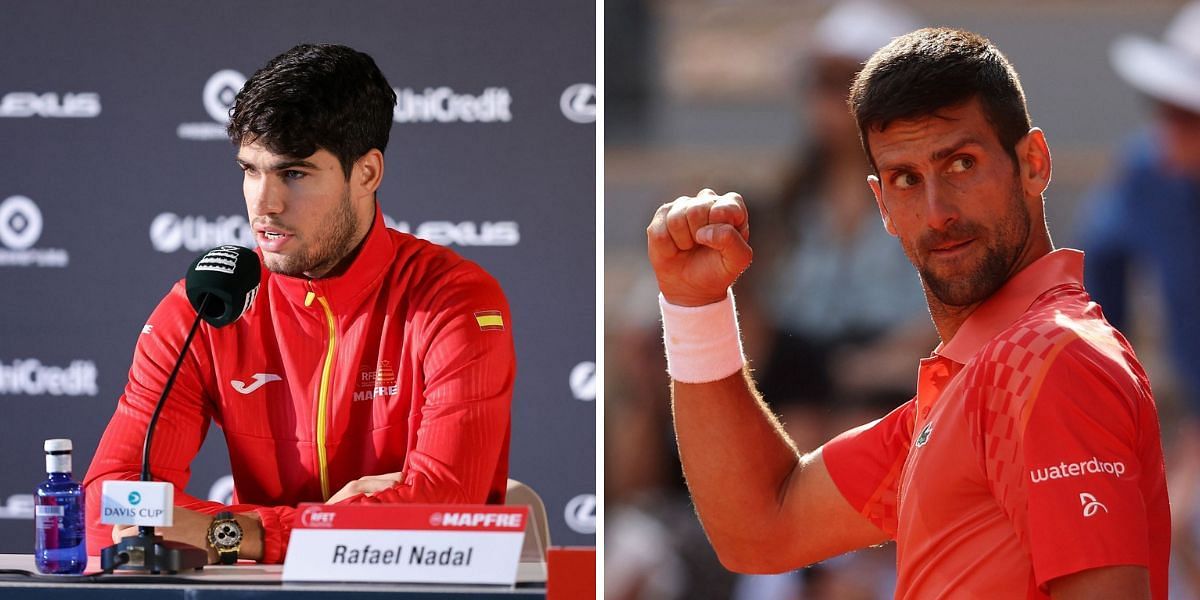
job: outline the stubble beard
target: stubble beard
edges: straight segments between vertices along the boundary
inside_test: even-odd
[[[991,241],[985,249],[983,259],[965,274],[946,277],[940,276],[927,264],[913,260],[916,254],[908,249],[910,259],[915,264],[927,292],[943,305],[949,307],[964,307],[979,303],[996,293],[1010,278],[1028,240],[1031,228],[1030,215],[1024,201],[1020,187],[1014,183],[1014,190],[1010,196],[1012,204],[1005,216],[992,230]],[[984,224],[958,222],[945,231],[926,235],[920,242],[926,250],[946,240],[973,238],[981,242],[989,230]]]
[[[289,276],[300,276],[312,273],[320,275],[328,272],[340,262],[355,247],[355,220],[351,205],[349,185],[346,185],[336,210],[329,216],[325,227],[315,232],[313,240],[305,245],[304,249],[298,255],[264,254],[266,266],[271,272]]]

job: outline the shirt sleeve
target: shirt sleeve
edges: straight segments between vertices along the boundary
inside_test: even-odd
[[[911,445],[914,420],[915,400],[910,400],[879,420],[842,433],[823,446],[822,455],[827,469],[836,486],[852,507],[893,539],[897,531],[897,496],[899,476]]]
[[[511,422],[510,412],[516,368],[510,309],[498,283],[479,267],[467,261],[455,269],[429,294],[417,300],[424,307],[416,320],[421,330],[424,401],[413,429],[416,438],[405,460],[403,479],[393,487],[369,496],[352,496],[347,502],[376,503],[503,503],[507,477]]]
[[[1009,386],[982,384],[979,396],[982,403],[979,419],[981,454],[989,486],[1031,557],[1036,584],[1044,590],[1049,580],[1088,569],[1116,565],[1149,565],[1148,511],[1139,486],[1142,470],[1139,449],[1138,422],[1149,391],[1141,389],[1125,365],[1079,337],[1073,337],[1045,346],[1045,363],[1027,376],[1005,375],[1006,362],[994,361],[978,371],[980,381],[1009,381]],[[1022,386],[1032,386],[1025,401],[1020,401]]]
[[[143,447],[149,421],[176,360],[195,315],[179,282],[153,312],[137,341],[127,384],[94,455],[84,481],[87,496],[93,500],[87,503],[87,541],[89,554],[97,556],[102,548],[112,544],[111,535],[112,526],[100,523],[100,503],[102,484],[104,480],[136,480],[140,478]],[[213,411],[204,391],[204,336],[197,334],[193,341],[158,420],[152,442],[151,465],[153,479],[173,484],[176,505],[215,514],[224,508],[219,503],[203,501],[183,493],[190,476],[190,463],[198,452],[206,435]]]

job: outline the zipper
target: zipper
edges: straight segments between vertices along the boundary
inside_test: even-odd
[[[324,500],[328,500],[331,495],[329,488],[328,463],[326,445],[329,386],[332,373],[336,344],[336,328],[334,316],[327,301],[324,297],[318,297],[310,281],[304,304],[307,307],[311,306],[314,299],[318,301],[323,309],[328,325],[328,343],[318,394],[318,403],[316,421],[316,442],[319,474],[322,496]]]

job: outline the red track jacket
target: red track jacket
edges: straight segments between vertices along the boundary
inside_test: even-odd
[[[374,224],[352,265],[341,276],[312,280],[273,274],[264,268],[255,304],[236,322],[219,330],[202,323],[161,414],[154,434],[151,465],[155,480],[172,482],[177,506],[212,514],[222,510],[258,513],[264,528],[264,563],[283,562],[296,503],[324,501],[350,481],[362,476],[404,471],[403,482],[371,497],[357,495],[346,502],[502,503],[504,499],[508,468],[511,399],[515,365],[509,308],[498,283],[475,264],[442,247],[386,228],[378,208]],[[127,385],[87,472],[89,555],[111,544],[111,526],[99,523],[102,480],[138,478],[146,426],[195,315],[180,280],[156,308],[137,343]],[[235,485],[233,507],[183,494],[193,461],[213,419],[226,437]]]

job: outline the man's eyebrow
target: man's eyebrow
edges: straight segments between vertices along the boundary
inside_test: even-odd
[[[298,167],[307,168],[315,170],[320,170],[315,164],[307,160],[301,159],[287,159],[269,165],[267,171],[276,171],[290,169]],[[235,162],[242,167],[255,167],[257,166],[240,158],[235,158]]]
[[[939,161],[957,152],[967,145],[975,145],[982,146],[982,143],[976,138],[972,136],[967,136],[932,153],[930,158],[934,161]]]

